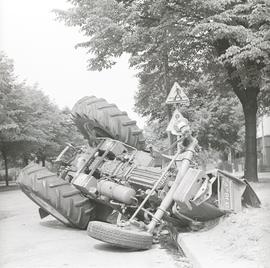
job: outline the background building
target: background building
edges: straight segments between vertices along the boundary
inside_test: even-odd
[[[259,123],[257,129],[257,141],[258,161],[258,167],[259,171],[263,172],[266,171],[270,171],[270,116],[264,116],[259,119]]]

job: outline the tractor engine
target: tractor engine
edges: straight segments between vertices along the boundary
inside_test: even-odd
[[[99,145],[93,149],[89,147],[83,151],[80,151],[77,156],[73,156],[72,168],[67,174],[71,179],[71,183],[85,195],[99,203],[109,205],[115,209],[123,209],[131,208],[135,209],[137,205],[147,194],[161,176],[163,172],[162,168],[154,166],[155,162],[150,153],[138,150],[117,140],[113,140],[108,138],[100,139]],[[159,183],[155,192],[149,200],[149,208],[155,204],[159,204],[164,196],[164,192],[168,183],[173,175],[172,172],[168,172]],[[68,148],[62,157],[68,154]]]

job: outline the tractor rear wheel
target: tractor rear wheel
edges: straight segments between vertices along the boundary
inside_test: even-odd
[[[144,149],[145,145],[145,138],[143,137],[142,130],[139,129],[136,124],[136,121],[131,120],[128,116],[126,112],[121,112],[115,104],[110,104],[104,99],[92,96],[90,97],[85,97],[79,100],[74,106],[72,110],[72,113],[75,124],[86,139],[91,140],[91,137],[94,135],[98,137],[107,137],[124,142],[125,143],[140,150]]]
[[[120,227],[116,225],[107,223],[105,222],[93,221],[89,222],[87,230],[89,236],[98,240],[123,248],[137,249],[138,250],[151,248],[153,240],[153,235],[147,232],[133,229],[128,229],[125,227]]]
[[[95,205],[87,198],[82,195],[80,191],[75,188],[72,184],[60,178],[55,174],[49,171],[47,168],[31,163],[22,170],[17,180],[17,182],[24,193],[41,208],[66,225],[81,229],[86,229],[89,221],[95,219]]]

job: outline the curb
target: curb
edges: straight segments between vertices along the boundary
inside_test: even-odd
[[[0,185],[0,192],[4,192],[9,191],[18,190],[19,188],[19,187],[16,183],[15,185],[3,186],[5,185]]]
[[[269,237],[270,226],[266,224],[265,230],[261,228],[258,224],[266,216],[262,213],[270,213],[270,210],[265,210],[265,204],[270,204],[270,201],[268,192],[270,188],[270,178],[266,176],[257,183],[252,183],[252,187],[262,202],[262,209],[246,209],[239,217],[235,214],[233,214],[229,217],[221,218],[218,224],[206,230],[195,232],[178,233],[175,238],[176,241],[179,247],[190,261],[194,268],[220,268],[224,267],[237,268],[242,268],[269,267],[270,259],[265,247],[263,237]],[[247,228],[246,231],[241,232],[244,219],[252,229]],[[238,236],[238,232],[242,233],[240,238],[245,237],[245,240],[238,240],[233,238]],[[258,238],[262,237],[260,240],[252,239],[253,236]],[[245,250],[246,245],[252,251]],[[260,230],[263,230],[263,235],[261,235]],[[248,255],[254,251],[254,255]]]
[[[215,227],[209,230],[205,231],[189,233],[179,233],[177,237],[177,242],[179,247],[181,248],[185,255],[189,260],[193,268],[247,268],[264,267],[268,267],[256,262],[257,261],[245,258],[236,258],[230,253],[226,252],[226,249],[218,246],[218,250],[216,246],[220,244],[220,239],[223,238],[219,236],[217,231],[219,227],[215,225]]]
[[[183,234],[178,234],[177,239],[178,246],[179,246],[184,253],[184,254],[189,260],[192,265],[192,268],[203,268],[203,267],[199,261],[194,255],[192,251],[191,251],[189,247],[181,236]]]

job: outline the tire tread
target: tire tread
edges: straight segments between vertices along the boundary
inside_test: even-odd
[[[103,99],[99,99],[94,96],[89,97],[85,97],[78,101],[74,106],[72,110],[73,119],[78,128],[85,137],[85,138],[89,139],[89,135],[85,124],[89,124],[91,129],[96,127],[103,130],[107,135],[107,136],[121,141],[140,150],[145,148],[145,140],[142,133],[136,124],[136,121],[131,120],[126,113],[119,110],[116,105],[110,104]],[[132,133],[136,133],[136,135],[132,135]]]
[[[141,231],[129,230],[119,227],[115,225],[103,222],[93,221],[89,223],[87,230],[88,235],[95,239],[100,240],[107,243],[115,245],[119,247],[137,249],[148,249],[152,246],[153,236],[149,233],[145,231]]]
[[[41,169],[39,165],[31,163],[22,170],[17,181],[22,191],[40,207],[65,224],[81,229],[86,229],[88,222],[95,218],[95,205],[91,203],[91,201],[83,196],[72,184],[64,181],[55,174],[44,168]],[[44,179],[40,180],[38,179],[42,176]],[[79,207],[75,205],[79,203]]]

